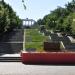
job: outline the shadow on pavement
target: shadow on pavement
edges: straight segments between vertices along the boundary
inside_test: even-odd
[[[50,63],[51,64],[47,63],[49,64],[43,64],[41,63],[35,64],[23,63],[25,65],[32,65],[43,66],[75,66],[75,63],[71,63],[67,64],[68,63],[64,64],[66,63],[62,64],[64,63],[60,64],[56,64]]]

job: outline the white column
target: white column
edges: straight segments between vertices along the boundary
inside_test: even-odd
[[[31,24],[32,26],[32,22],[31,20]]]

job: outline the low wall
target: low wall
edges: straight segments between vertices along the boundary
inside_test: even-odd
[[[75,51],[74,53],[72,52],[49,52],[35,53],[30,53],[22,52],[21,54],[22,58],[22,62],[26,64],[75,64]]]

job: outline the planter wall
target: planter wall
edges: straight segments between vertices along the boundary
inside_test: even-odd
[[[26,64],[75,64],[75,51],[74,53],[70,52],[52,52],[46,53],[48,52],[36,53],[30,53],[22,52],[21,54],[22,58],[22,62]]]

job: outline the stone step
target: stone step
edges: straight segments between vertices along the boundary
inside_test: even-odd
[[[16,53],[20,52],[23,48],[23,43],[21,42],[7,42],[3,43],[0,43],[0,53]]]
[[[21,62],[21,57],[0,57],[0,62]]]
[[[16,29],[14,30],[9,32],[5,32],[0,38],[0,53],[8,54],[15,53],[19,53],[22,49],[23,51],[23,40],[24,30],[22,29]]]
[[[24,31],[22,30],[15,30],[17,31],[12,31],[8,33],[5,33],[2,37],[0,41],[0,42],[4,42],[15,41],[22,41],[23,43],[23,37]]]

